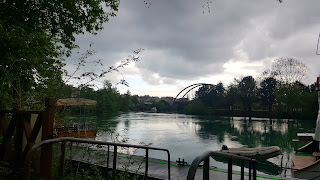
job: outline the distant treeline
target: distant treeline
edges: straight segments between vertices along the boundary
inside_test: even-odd
[[[158,98],[146,96],[140,97],[136,95],[132,96],[129,91],[124,94],[120,94],[118,90],[109,83],[106,83],[102,89],[95,90],[88,87],[79,89],[75,88],[70,88],[69,97],[75,95],[79,97],[97,100],[97,106],[85,108],[101,114],[112,114],[120,112],[136,111],[150,111],[151,107],[156,107],[158,112],[169,113],[182,113],[194,115],[239,116],[252,117],[275,118],[306,119],[316,119],[318,108],[318,103],[317,94],[314,84],[306,85],[298,81],[291,83],[278,82],[274,77],[268,77],[262,80],[258,83],[252,76],[246,76],[225,87],[221,82],[215,85],[205,85],[201,87],[196,91],[195,96],[192,100],[181,102],[183,103],[162,100]]]
[[[244,116],[272,118],[284,118],[307,119],[315,119],[318,111],[318,98],[314,84],[308,86],[298,81],[291,83],[285,83],[278,81],[272,77],[268,77],[259,82],[258,84],[252,76],[246,76],[241,79],[235,80],[235,82],[227,87],[224,87],[222,83],[218,83],[217,85],[206,85],[199,88],[192,103],[186,105],[183,109],[185,114],[189,114],[208,115],[208,114],[226,116]]]
[[[128,90],[125,94],[120,94],[116,87],[113,87],[111,83],[106,82],[103,88],[96,90],[92,88],[88,87],[84,87],[80,89],[76,88],[70,88],[69,91],[70,96],[69,97],[73,96],[90,99],[97,101],[97,105],[90,107],[86,107],[86,111],[94,112],[100,114],[115,114],[121,112],[127,112],[131,111],[136,112],[144,111],[146,112],[150,111],[152,107],[156,107],[159,112],[173,112],[173,108],[169,102],[155,98],[157,100],[152,100],[151,101],[152,97],[148,98],[143,98],[136,95],[132,95]],[[76,111],[77,108],[72,108]]]

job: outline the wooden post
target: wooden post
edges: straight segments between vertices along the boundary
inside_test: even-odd
[[[113,165],[112,176],[112,180],[115,180],[116,178],[116,169],[117,165],[116,167],[117,159],[117,147],[118,146],[114,145],[113,160]]]
[[[256,175],[257,177],[256,169],[256,165],[257,165],[256,161],[253,161],[253,180],[256,180],[257,179]]]
[[[61,145],[61,154],[60,159],[59,174],[59,180],[63,180],[64,179],[65,165],[65,156],[66,142],[62,142]]]
[[[3,130],[2,124],[3,122],[2,121],[4,120],[3,115],[4,114],[0,113],[0,135],[3,136],[3,132],[2,128]],[[0,111],[3,110],[3,103],[1,99],[0,102]]]
[[[209,173],[210,167],[210,157],[208,157],[204,160],[203,171],[203,180],[209,180],[209,177],[210,173],[209,175],[210,171]]]
[[[251,170],[252,166],[252,161],[249,161],[249,180],[253,179],[252,178],[252,173],[251,175],[252,168]]]
[[[232,160],[231,157],[228,161],[228,180],[232,180]]]
[[[147,180],[148,178],[148,168],[149,164],[148,166],[149,156],[148,158],[149,154],[149,149],[146,149],[146,158],[145,163],[146,163],[145,167],[145,171],[144,180]]]
[[[241,180],[244,180],[244,160],[241,160]]]
[[[56,100],[53,98],[46,98],[45,102],[46,108],[43,114],[41,114],[42,122],[42,140],[52,139],[53,137],[53,129],[55,108],[54,107]],[[46,145],[41,148],[40,167],[40,173],[41,177],[47,180],[51,180],[52,178],[52,144],[47,144],[49,145]]]

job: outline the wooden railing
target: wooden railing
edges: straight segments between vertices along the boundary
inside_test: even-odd
[[[220,158],[224,158],[228,159],[228,180],[231,180],[233,171],[232,170],[232,161],[235,160],[240,160],[241,162],[241,172],[240,177],[241,175],[241,180],[244,180],[244,174],[245,176],[244,169],[244,165],[245,161],[249,162],[249,180],[254,179],[252,180],[256,180],[256,161],[252,159],[242,156],[235,155],[221,152],[217,151],[208,151],[195,158],[193,161],[189,169],[188,173],[187,180],[194,180],[195,176],[197,170],[199,165],[203,162],[203,180],[209,180],[210,166],[210,157],[215,158],[213,157]]]
[[[20,177],[24,166],[24,161],[27,154],[30,148],[35,144],[37,140],[45,140],[53,138],[53,132],[54,110],[55,98],[46,98],[46,109],[42,111],[27,111],[5,110],[0,111],[0,130],[2,137],[0,144],[0,166],[12,169]],[[52,145],[46,145],[41,148],[41,155],[38,160],[34,160],[33,164],[34,168],[40,175],[42,177],[46,179],[50,179],[51,172],[52,156]]]
[[[160,148],[146,146],[134,145],[117,143],[100,141],[91,140],[78,138],[64,137],[63,138],[59,138],[46,140],[39,143],[33,146],[29,151],[26,157],[24,165],[24,179],[26,180],[30,180],[30,166],[32,158],[34,155],[36,150],[45,146],[51,145],[55,143],[61,143],[61,151],[60,164],[59,173],[60,179],[63,179],[64,175],[65,154],[66,144],[67,142],[84,143],[89,144],[104,145],[108,145],[107,168],[109,168],[109,162],[110,146],[113,146],[113,155],[112,176],[112,180],[116,180],[117,154],[117,148],[120,147],[136,148],[141,149],[145,149],[146,153],[145,160],[145,169],[144,178],[147,179],[148,177],[148,172],[149,154],[149,150],[165,151],[167,154],[168,160],[167,158],[168,170],[168,179],[170,180],[170,154],[169,150]]]

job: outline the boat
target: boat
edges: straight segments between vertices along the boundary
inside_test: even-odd
[[[56,136],[56,138],[64,137],[68,137],[87,138],[92,138],[96,137],[96,133],[97,131],[95,127],[95,124],[89,123],[91,124],[85,123],[74,123],[72,124],[64,125],[55,128]]]
[[[317,93],[318,91],[318,98],[319,108],[316,125],[315,133],[298,133],[297,135],[298,139],[292,141],[298,142],[303,141],[307,141],[308,143],[302,147],[296,150],[295,154],[292,158],[291,166],[292,172],[292,177],[296,178],[307,179],[320,179],[320,145],[319,147],[320,139],[320,84],[319,86],[320,77],[317,77],[316,88]]]
[[[96,137],[96,133],[97,131],[94,123],[82,123],[62,124],[56,122],[55,127],[55,136],[56,138],[65,137],[88,138],[92,138]],[[58,99],[55,104],[55,107],[60,107],[77,106],[81,106],[79,107],[86,106],[92,106],[97,104],[97,101],[81,98],[68,98],[66,99]]]
[[[224,148],[221,150],[219,151],[226,153],[228,153],[236,155],[243,156],[253,159],[266,159],[270,158],[275,157],[281,154],[281,151],[279,147],[277,146],[271,146],[269,147],[248,148]]]
[[[157,113],[157,108],[156,107],[152,107],[150,110],[151,113]]]

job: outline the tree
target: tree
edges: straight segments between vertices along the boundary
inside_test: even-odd
[[[196,93],[195,99],[201,101],[208,106],[210,106],[216,109],[217,108],[221,108],[223,103],[223,100],[225,96],[225,89],[222,83],[221,82],[216,85],[205,85],[199,88],[197,92]]]
[[[154,102],[151,104],[157,108],[157,112],[159,112],[163,113],[168,112],[172,110],[172,106],[167,102],[165,100],[161,100],[157,102]]]
[[[233,84],[229,85],[226,91],[225,99],[224,101],[226,106],[228,107],[232,110],[233,110],[235,105],[239,99],[239,94],[237,85]]]
[[[225,90],[226,91],[222,82],[219,82],[215,87],[216,97],[215,102],[216,102],[215,104],[216,108],[223,108],[225,105],[224,101],[225,99],[226,94]]]
[[[278,105],[279,106],[284,108],[281,108],[285,111],[289,111],[291,112],[295,110],[296,109],[301,108],[302,98],[302,93],[300,87],[294,84],[283,84],[279,86],[276,91],[276,101]]]
[[[297,81],[300,81],[308,76],[309,70],[309,68],[304,64],[295,59],[291,58],[277,58],[272,64],[271,69],[268,69],[263,72],[263,76],[270,77],[272,77],[283,83],[293,83]]]
[[[18,36],[14,30],[13,35],[9,30],[19,29],[26,32],[29,38],[32,38],[32,32],[42,33],[51,41],[53,41],[62,45],[69,49],[75,48],[75,34],[87,32],[94,34],[103,28],[102,24],[108,21],[110,16],[115,16],[119,5],[119,0],[94,0],[88,1],[84,0],[66,1],[62,1],[48,0],[44,1],[36,0],[32,1],[24,0],[6,0],[0,2],[0,9],[1,25],[6,31],[14,36]],[[55,45],[59,48],[58,44]]]
[[[110,16],[114,16],[118,9],[119,0],[97,0],[87,1],[83,0],[69,1],[56,1],[52,0],[42,1],[37,0],[33,1],[21,0],[6,0],[0,2],[0,55],[1,59],[0,64],[1,99],[9,100],[5,102],[15,102],[15,108],[19,109],[23,108],[25,102],[29,95],[39,90],[48,89],[61,86],[61,81],[63,62],[63,58],[65,55],[69,56],[72,49],[76,47],[75,40],[75,35],[86,32],[94,34],[103,28],[102,24],[108,21]]]
[[[97,112],[100,113],[116,113],[120,110],[121,106],[120,97],[118,90],[114,87],[113,88],[111,82],[105,81],[105,84],[103,88],[96,91],[96,95],[98,103],[97,104]]]
[[[242,102],[245,110],[247,110],[251,111],[252,109],[252,105],[255,99],[256,95],[256,82],[252,76],[247,76],[243,78],[242,79],[242,80],[237,83],[239,83],[238,86],[239,95]]]
[[[208,85],[204,85],[200,87],[197,91],[195,95],[195,99],[194,97],[195,100],[199,100],[208,105],[212,105],[211,104],[210,92],[213,90],[213,86]]]
[[[192,103],[187,105],[184,109],[184,113],[187,114],[192,115],[190,114],[195,115],[206,115],[208,113],[207,110],[206,105],[204,105],[204,104],[200,102],[195,102],[197,103]]]
[[[265,79],[260,83],[259,94],[259,95],[262,105],[267,106],[269,110],[272,110],[272,106],[275,100],[275,94],[277,82],[273,77],[269,77]]]
[[[126,93],[121,96],[120,101],[121,101],[120,108],[121,111],[126,111],[133,110],[134,105],[133,104],[131,100],[131,94],[129,90]]]

